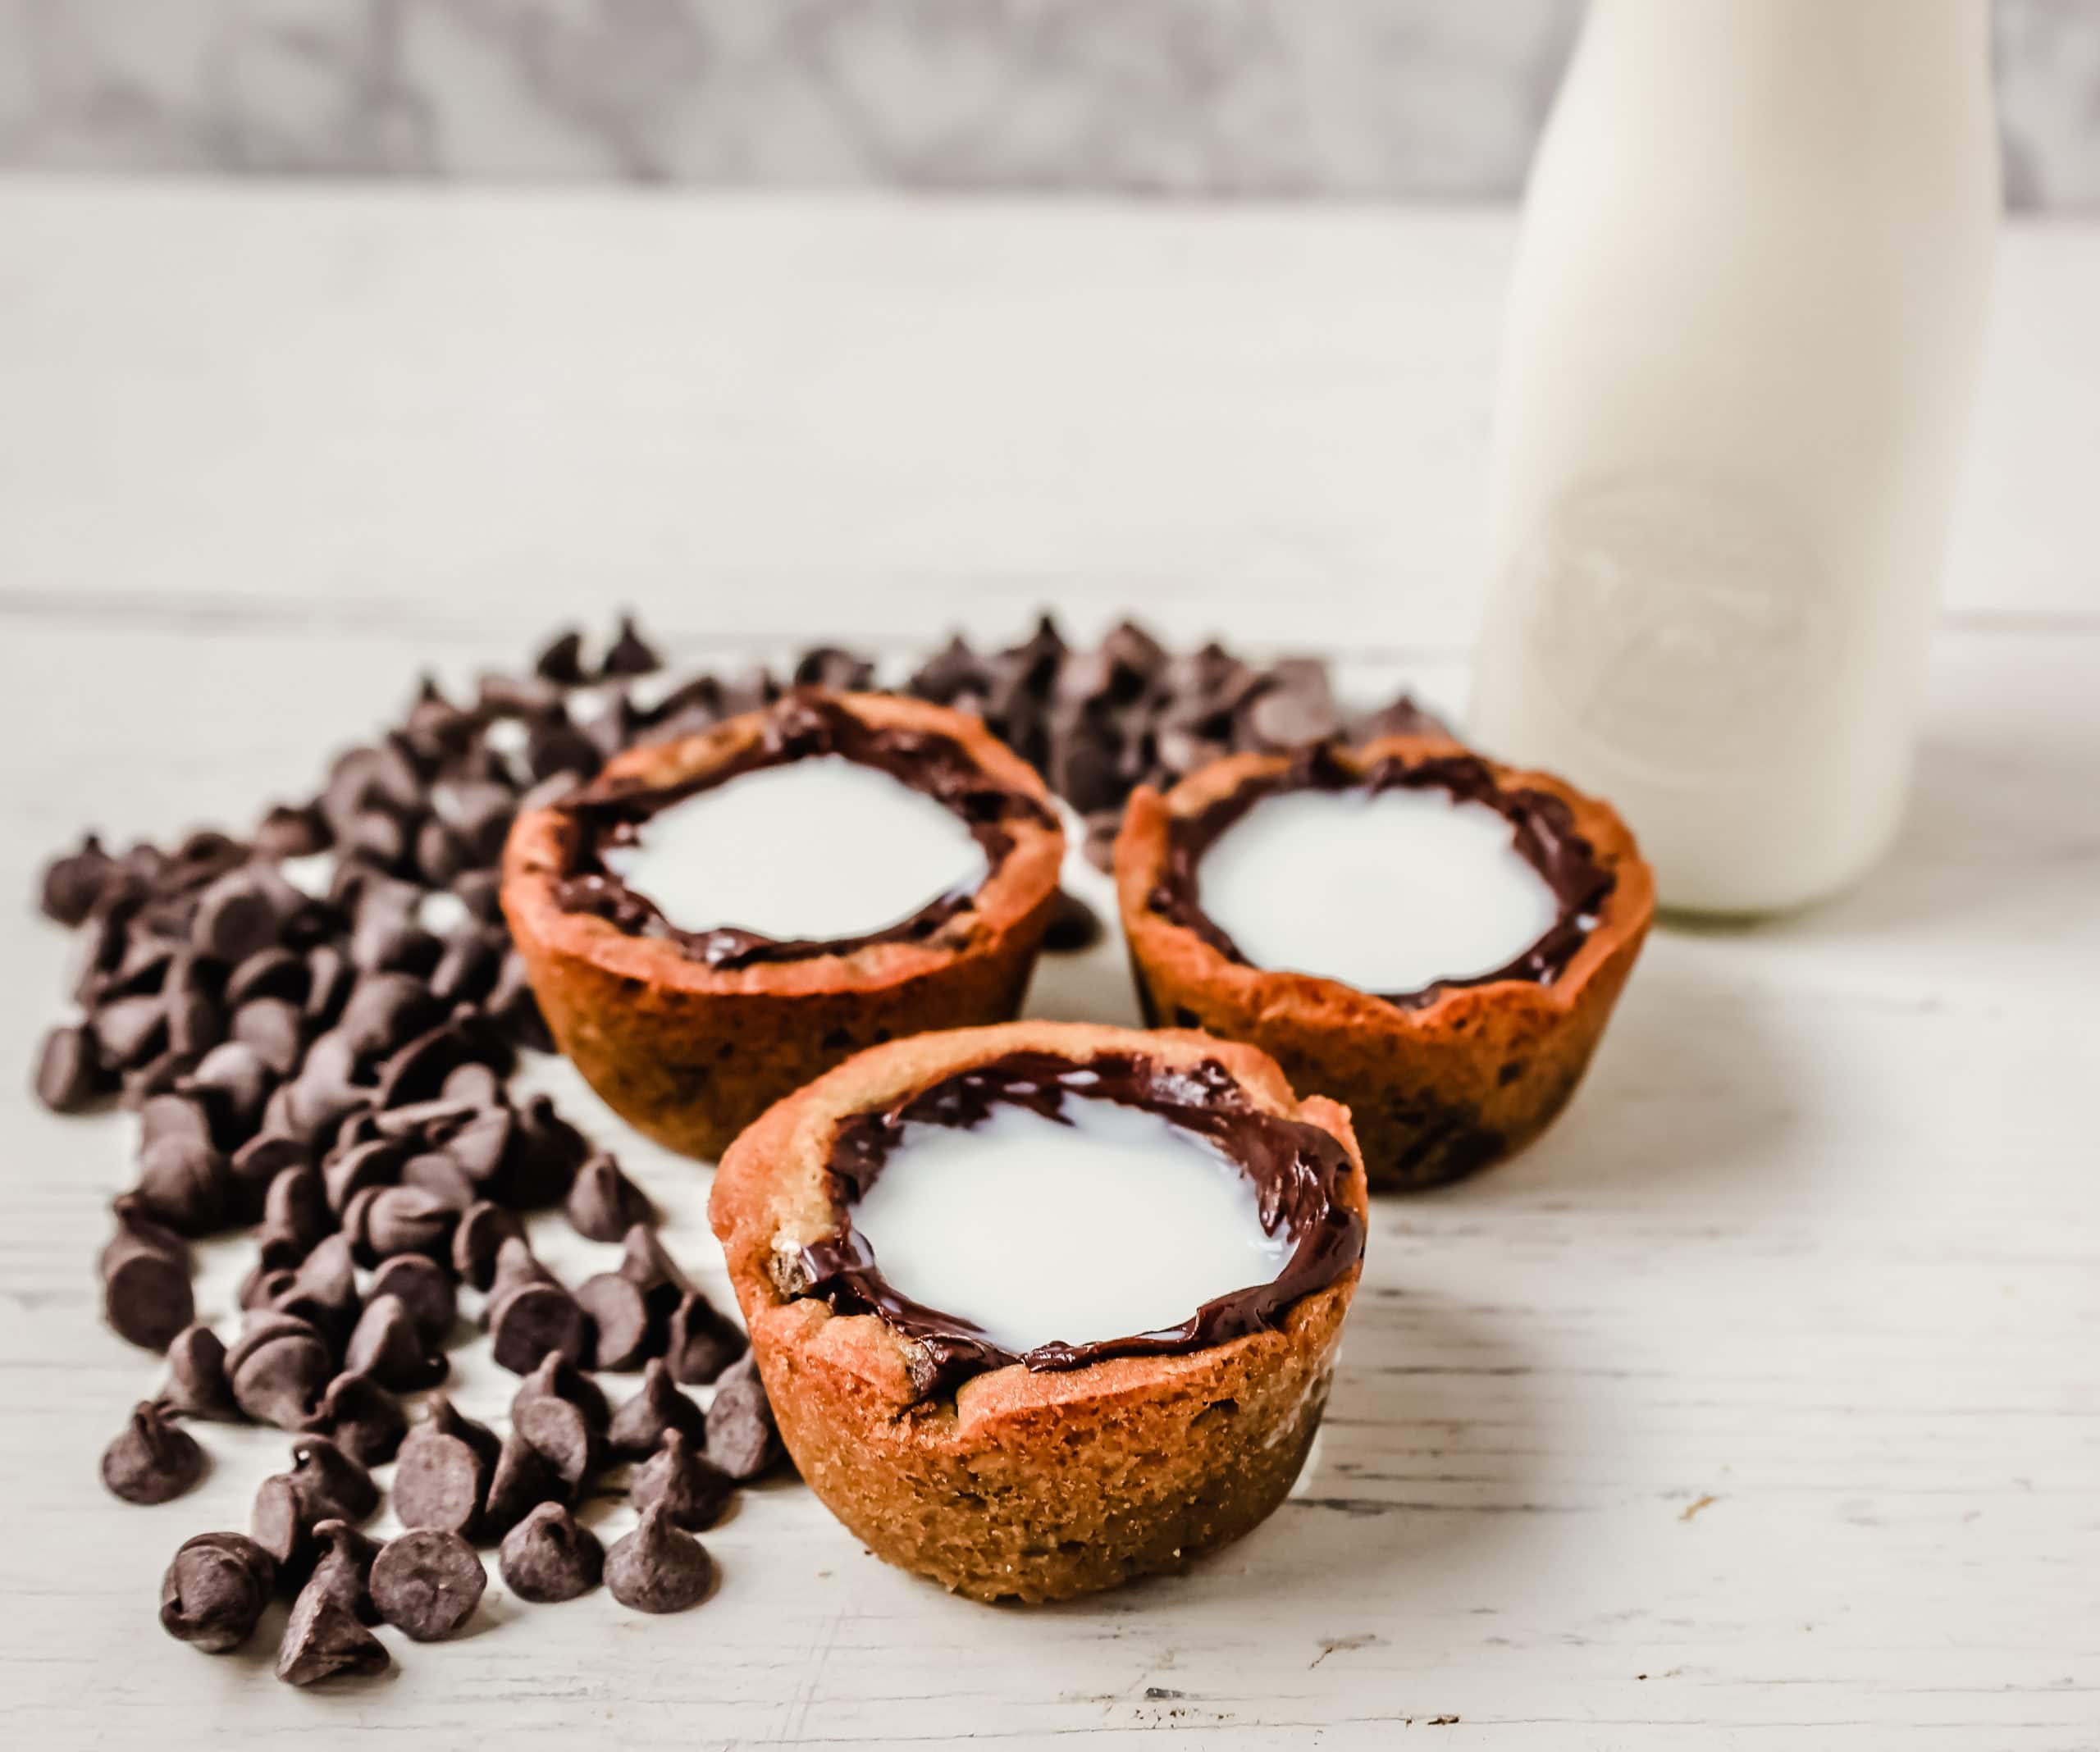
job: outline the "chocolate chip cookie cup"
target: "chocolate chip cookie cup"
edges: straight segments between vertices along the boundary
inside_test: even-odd
[[[501,903],[555,1041],[606,1102],[637,1129],[681,1152],[712,1158],[774,1101],[870,1044],[919,1032],[1002,1020],[1016,1011],[1055,905],[1064,835],[1039,779],[974,719],[905,698],[804,690],[694,737],[628,750],[568,798],[519,816],[506,847]]]
[[[918,1038],[870,1050],[774,1106],[729,1149],[717,1175],[710,1208],[781,1434],[805,1480],[851,1531],[883,1558],[979,1600],[1066,1599],[1171,1569],[1252,1530],[1281,1502],[1303,1463],[1323,1411],[1341,1326],[1360,1274],[1366,1217],[1365,1178],[1345,1112],[1330,1101],[1298,1101],[1273,1062],[1255,1049],[1186,1033],[1024,1023]]]
[[[1119,907],[1146,1015],[1257,1045],[1272,1056],[1296,1088],[1326,1093],[1349,1107],[1374,1189],[1415,1189],[1454,1179],[1501,1159],[1535,1138],[1563,1108],[1580,1082],[1654,915],[1653,875],[1616,813],[1546,774],[1503,769],[1443,738],[1399,736],[1351,750],[1322,744],[1290,755],[1235,755],[1198,770],[1164,796],[1147,787],[1133,795],[1115,851]]]

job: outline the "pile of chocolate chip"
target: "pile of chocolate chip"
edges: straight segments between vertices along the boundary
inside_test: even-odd
[[[513,817],[568,791],[629,743],[690,733],[773,701],[791,685],[869,687],[874,667],[829,646],[808,651],[784,679],[763,669],[658,686],[659,658],[628,621],[594,663],[574,631],[549,644],[528,675],[484,677],[472,700],[452,700],[428,679],[400,723],[338,757],[317,796],[270,809],[246,839],[203,830],[171,850],[142,844],[112,855],[93,836],[44,871],[43,910],[78,933],[77,1017],[47,1033],[34,1080],[45,1105],[70,1113],[121,1100],[139,1114],[137,1183],[117,1199],[100,1265],[106,1318],[125,1339],[167,1355],[168,1379],[105,1452],[103,1480],[125,1501],[167,1502],[202,1475],[196,1421],[253,1421],[295,1433],[290,1469],[262,1482],[249,1533],[206,1532],[181,1546],[164,1577],[160,1617],[171,1634],[217,1653],[244,1641],[276,1591],[295,1595],[276,1670],[293,1685],[385,1667],[377,1622],[428,1641],[463,1625],[486,1582],[477,1544],[495,1544],[504,1581],[524,1600],[564,1601],[603,1582],[618,1602],[643,1612],[682,1610],[709,1593],[714,1566],[698,1540],[733,1493],[783,1458],[744,1335],[689,1283],[657,1240],[647,1198],[541,1096],[517,1104],[506,1087],[520,1049],[552,1046],[498,907],[499,861]],[[1345,721],[1317,663],[1249,665],[1215,646],[1177,655],[1127,623],[1093,649],[1070,649],[1047,619],[1024,644],[982,655],[956,640],[912,674],[906,691],[982,717],[1085,817],[1088,854],[1103,866],[1124,799],[1230,751],[1438,728],[1408,700]],[[463,1288],[475,1293],[496,1361],[523,1378],[502,1438],[434,1394],[413,1429],[398,1398],[444,1382]],[[251,1226],[256,1248],[231,1345],[196,1317],[189,1241]],[[579,1234],[623,1246],[619,1266],[570,1287],[532,1254],[518,1213],[559,1205]],[[627,1462],[640,1525],[607,1551],[572,1512],[609,1464]],[[380,1546],[358,1531],[380,1503],[369,1468],[391,1462],[399,1537]],[[641,1366],[641,1389],[614,1412],[587,1371]],[[682,1389],[713,1384],[705,1410]]]

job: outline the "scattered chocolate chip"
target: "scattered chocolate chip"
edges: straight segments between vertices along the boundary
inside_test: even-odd
[[[475,1531],[493,1466],[463,1439],[438,1432],[430,1425],[419,1425],[403,1443],[393,1488],[393,1503],[397,1517],[406,1527],[445,1529],[467,1535]]]
[[[580,686],[588,679],[582,666],[582,634],[575,629],[566,629],[559,634],[541,651],[535,661],[534,673],[541,678],[561,687]]]
[[[515,1373],[526,1374],[551,1354],[581,1366],[590,1357],[591,1338],[587,1314],[565,1289],[546,1284],[527,1284],[506,1293],[491,1304],[489,1322],[495,1362]]]
[[[322,1408],[322,1397],[336,1370],[336,1362],[310,1325],[303,1332],[277,1329],[249,1345],[246,1334],[226,1356],[226,1370],[233,1379],[233,1399],[252,1419],[288,1430],[304,1430]]]
[[[544,1394],[514,1407],[514,1432],[533,1449],[559,1484],[566,1501],[579,1501],[603,1462],[603,1442],[581,1409],[568,1401]]]
[[[228,975],[223,991],[224,1001],[236,1011],[252,1001],[267,999],[283,1001],[294,1006],[296,1014],[304,1018],[304,1004],[310,992],[313,976],[308,961],[298,953],[280,943],[273,943],[244,959]]]
[[[736,1488],[735,1480],[692,1447],[684,1429],[667,1428],[657,1449],[635,1471],[628,1489],[628,1501],[637,1512],[660,1506],[667,1517],[687,1531],[700,1531],[715,1523]]]
[[[491,1428],[461,1413],[445,1394],[433,1394],[428,1403],[424,1423],[418,1427],[431,1433],[451,1436],[465,1443],[491,1471],[500,1456],[501,1442]]]
[[[559,1355],[550,1354],[541,1360],[515,1390],[510,1410],[514,1422],[523,1406],[536,1398],[553,1398],[564,1401],[576,1407],[594,1434],[603,1435],[609,1427],[612,1413],[605,1394],[587,1373]]]
[[[194,1303],[186,1257],[174,1254],[126,1229],[106,1247],[101,1258],[104,1315],[110,1325],[128,1341],[149,1349],[161,1350],[194,1320]]]
[[[754,1357],[747,1355],[722,1374],[707,1415],[706,1454],[710,1461],[738,1482],[751,1482],[765,1474],[784,1457],[775,1422]]]
[[[662,668],[661,656],[641,636],[632,616],[622,616],[618,635],[607,650],[600,670],[602,678],[631,677],[654,673]]]
[[[401,1170],[401,1186],[419,1191],[457,1216],[478,1202],[479,1189],[454,1157],[443,1151],[427,1151],[409,1158]],[[448,1225],[446,1253],[450,1252],[450,1229],[456,1225]]]
[[[407,1152],[399,1142],[377,1138],[358,1142],[340,1141],[322,1166],[329,1207],[340,1216],[358,1193],[395,1184]]]
[[[678,1388],[662,1360],[652,1360],[646,1365],[641,1389],[619,1408],[613,1417],[607,1435],[613,1453],[623,1458],[641,1461],[655,1452],[667,1430],[678,1430],[695,1442],[705,1442],[706,1417],[699,1406]]]
[[[565,1494],[561,1482],[536,1449],[514,1430],[504,1441],[491,1476],[483,1505],[483,1527],[500,1537],[541,1503],[562,1501]]]
[[[361,1305],[356,1280],[352,1247],[349,1236],[340,1233],[325,1236],[313,1245],[297,1268],[290,1292],[272,1305],[305,1319],[333,1345],[345,1340],[357,1321]]]
[[[534,1508],[501,1541],[499,1554],[500,1574],[515,1596],[534,1604],[557,1603],[577,1598],[597,1585],[603,1573],[605,1551],[596,1535],[577,1522],[567,1506],[548,1502]]]
[[[331,1232],[334,1221],[322,1175],[312,1166],[296,1165],[280,1169],[267,1183],[262,1205],[262,1225],[267,1232],[290,1240],[300,1248],[301,1258]]]
[[[192,1436],[172,1422],[158,1402],[144,1402],[135,1408],[125,1430],[106,1449],[100,1462],[103,1481],[112,1494],[134,1504],[155,1504],[168,1501],[188,1490],[202,1475],[205,1463],[204,1453]]]
[[[653,1613],[679,1612],[701,1603],[711,1587],[715,1572],[713,1561],[700,1542],[671,1521],[660,1505],[644,1511],[638,1526],[612,1546],[604,1559],[604,1580],[614,1599],[631,1609]]]
[[[511,1211],[485,1200],[468,1207],[453,1233],[451,1252],[453,1266],[463,1280],[477,1290],[486,1292],[492,1286],[500,1248],[508,1241],[523,1242],[523,1229]]]
[[[158,994],[121,997],[103,1005],[94,1012],[94,1024],[103,1064],[122,1070],[143,1065],[162,1051],[167,1039],[167,1006]]]
[[[404,1253],[386,1260],[374,1274],[368,1287],[368,1306],[382,1298],[395,1298],[407,1308],[427,1346],[441,1349],[451,1333],[457,1315],[457,1295],[454,1278],[447,1267],[419,1254]]]
[[[578,1170],[566,1201],[566,1213],[573,1229],[588,1239],[608,1243],[621,1240],[630,1227],[653,1221],[655,1212],[646,1194],[623,1174],[612,1155],[600,1152],[590,1157]]]
[[[383,1545],[372,1566],[368,1584],[371,1601],[382,1619],[420,1642],[443,1640],[456,1633],[472,1613],[486,1588],[486,1575],[481,1561],[463,1538],[450,1530],[413,1529]]]
[[[395,1458],[407,1429],[406,1416],[395,1396],[363,1375],[345,1371],[331,1380],[308,1426],[328,1435],[346,1453],[366,1467],[381,1465]]]
[[[254,1540],[269,1554],[279,1573],[291,1582],[304,1581],[317,1554],[313,1536],[313,1519],[304,1505],[298,1486],[289,1474],[276,1474],[266,1478],[258,1488],[251,1511],[250,1527]]]
[[[280,1078],[294,1075],[300,1064],[305,1031],[304,1014],[297,1005],[282,997],[258,997],[246,1002],[232,1015],[231,1038],[249,1046],[271,1070]]]
[[[245,1042],[229,1040],[210,1050],[186,1079],[186,1088],[205,1093],[216,1133],[231,1138],[245,1138],[258,1127],[265,1105],[277,1079],[254,1048]]]
[[[436,1195],[420,1187],[390,1186],[375,1191],[363,1224],[363,1250],[369,1262],[411,1253],[440,1258],[449,1257],[451,1235],[460,1212]]]
[[[317,1557],[312,1573],[302,1591],[322,1593],[363,1623],[372,1624],[379,1620],[368,1594],[368,1574],[380,1546],[341,1518],[326,1518],[317,1522],[312,1530]]]
[[[54,858],[44,867],[41,883],[41,906],[45,915],[71,928],[83,923],[118,876],[118,867],[93,833],[84,837],[79,851]]]
[[[243,1416],[234,1398],[226,1369],[226,1352],[222,1342],[208,1325],[193,1323],[179,1332],[167,1348],[170,1376],[160,1394],[161,1402],[171,1409],[188,1416],[221,1421],[240,1421]]]
[[[188,1539],[179,1549],[163,1578],[159,1612],[161,1625],[171,1636],[214,1654],[239,1648],[253,1632],[272,1596],[276,1581],[276,1565],[267,1550],[244,1535],[212,1531]]]
[[[39,1102],[52,1111],[67,1113],[84,1111],[108,1092],[112,1084],[102,1074],[96,1042],[89,1029],[84,1024],[55,1026],[44,1037],[35,1074],[34,1088]]]
[[[144,1211],[180,1234],[193,1236],[208,1234],[219,1226],[227,1211],[232,1184],[231,1168],[225,1157],[209,1145],[180,1137],[167,1137],[147,1146],[140,1156],[136,1196]]]
[[[296,1599],[280,1645],[275,1671],[280,1681],[302,1688],[337,1676],[368,1676],[386,1670],[391,1660],[385,1647],[371,1631],[338,1602],[332,1590],[316,1590],[309,1585]]]
[[[594,1334],[594,1366],[600,1370],[622,1371],[632,1369],[650,1356],[659,1353],[667,1336],[667,1322],[655,1318],[642,1289],[618,1271],[596,1274],[578,1285],[573,1296],[590,1317]]]
[[[333,1441],[319,1435],[306,1434],[291,1445],[294,1468],[290,1475],[315,1522],[331,1517],[358,1523],[372,1516],[379,1504],[379,1490],[363,1465]]]
[[[670,1317],[666,1358],[669,1373],[675,1380],[691,1385],[713,1383],[748,1347],[742,1331],[718,1312],[701,1293],[693,1289],[683,1296]]]
[[[273,943],[281,922],[276,895],[256,870],[244,868],[229,871],[211,883],[199,897],[190,938],[198,951],[225,963],[235,964]]]
[[[434,1385],[449,1374],[449,1362],[441,1351],[431,1348],[408,1307],[396,1296],[385,1293],[368,1300],[347,1343],[343,1359],[345,1369],[367,1376],[380,1385],[399,1392],[418,1391]]]

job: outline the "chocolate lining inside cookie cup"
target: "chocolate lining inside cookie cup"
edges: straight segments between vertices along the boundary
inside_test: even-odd
[[[502,905],[557,1043],[622,1116],[674,1149],[712,1157],[772,1101],[868,1044],[911,1032],[1001,1020],[1016,1011],[1054,906],[1064,835],[1039,778],[971,717],[901,697],[803,691],[698,735],[628,750],[571,798],[520,815],[506,847]],[[675,926],[605,869],[601,848],[660,808],[746,773],[821,753],[877,766],[954,810],[984,846],[988,870],[974,889],[938,895],[905,921],[859,938],[771,941],[746,931]],[[841,846],[840,881],[852,881],[852,847]]]
[[[1329,1094],[1349,1106],[1374,1188],[1434,1185],[1498,1161],[1536,1136],[1566,1102],[1584,1070],[1653,917],[1653,877],[1616,812],[1547,774],[1505,769],[1444,737],[1392,737],[1358,748],[1227,758],[1198,770],[1164,796],[1147,787],[1134,794],[1115,852],[1119,904],[1142,1002],[1150,1020],[1251,1042],[1273,1054],[1295,1085]],[[1437,980],[1418,990],[1381,996],[1333,979],[1250,965],[1199,908],[1201,855],[1256,801],[1308,782],[1326,788],[1411,783],[1444,787],[1459,800],[1487,803],[1510,819],[1518,847],[1551,890],[1559,910],[1552,927],[1508,965],[1486,974]]]
[[[1342,1320],[1358,1278],[1366,1212],[1363,1173],[1345,1112],[1326,1100],[1299,1101],[1271,1061],[1248,1047],[1181,1032],[1141,1033],[1075,1024],[1024,1023],[903,1040],[864,1053],[774,1106],[729,1150],[718,1174],[710,1211],[784,1438],[804,1476],[842,1522],[882,1557],[978,1598],[1063,1599],[1181,1563],[1256,1526],[1287,1493],[1318,1423]],[[964,1120],[971,1104],[1061,1082],[1043,1106],[1089,1097],[1071,1084],[1090,1072],[1183,1122],[1246,1129],[1265,1211],[1298,1237],[1277,1297],[1223,1298],[1236,1308],[1192,1310],[1185,1328],[1019,1357],[944,1316],[898,1308],[878,1283],[833,1271],[856,1177],[876,1165],[897,1125],[938,1112]]]

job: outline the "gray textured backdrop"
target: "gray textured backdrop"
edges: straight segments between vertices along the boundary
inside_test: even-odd
[[[1580,0],[0,0],[0,167],[160,171],[336,173],[537,178],[609,177],[773,185],[1105,189],[1177,194],[1504,195],[1514,191],[1580,13]],[[1998,0],[1996,37],[2010,197],[2020,206],[2100,211],[2100,0]]]

